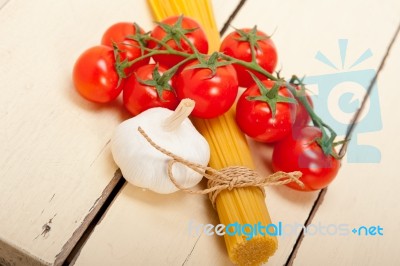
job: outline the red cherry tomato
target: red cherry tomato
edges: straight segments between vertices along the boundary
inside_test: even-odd
[[[238,101],[236,109],[236,120],[238,125],[243,132],[250,137],[258,141],[269,143],[279,141],[288,135],[291,131],[295,118],[296,104],[287,102],[276,102],[276,109],[274,118],[270,105],[266,102],[262,100],[251,100],[247,97],[256,97],[262,95],[259,87],[255,84],[248,88],[241,96]],[[295,100],[289,90],[285,87],[280,87],[278,91],[278,96],[288,98],[295,102]],[[271,90],[275,83],[274,81],[264,80],[262,83],[266,89]]]
[[[109,27],[105,32],[102,37],[101,44],[111,47],[113,47],[113,42],[115,42],[117,46],[120,51],[121,61],[127,59],[131,61],[147,53],[146,51],[142,52],[140,46],[138,42],[127,37],[135,35],[136,31],[135,24],[128,22],[119,22]],[[125,70],[125,73],[128,75],[132,73],[135,69],[149,63],[149,58],[146,58],[137,62],[130,67]],[[144,33],[143,29],[139,28],[140,33]]]
[[[241,29],[245,33],[253,32],[257,37],[257,45],[255,49],[256,53],[256,62],[264,69],[270,73],[274,72],[277,62],[277,52],[273,41],[264,33],[260,31],[254,31],[254,29]],[[252,59],[251,51],[249,42],[244,40],[239,32],[235,31],[226,36],[222,42],[219,50],[225,54],[244,61],[250,62]],[[248,69],[240,65],[234,64],[238,76],[239,86],[247,88],[255,82],[248,72]],[[251,70],[257,77],[262,80],[267,78],[259,73]]]
[[[195,21],[187,17],[183,17],[173,16],[161,21],[162,24],[168,25],[171,30],[173,36],[173,31],[179,30],[179,23],[181,23],[181,28],[184,30],[189,30],[194,29],[194,31],[186,33],[185,35],[192,44],[197,48],[200,53],[208,53],[208,42],[205,34],[200,25]],[[160,64],[169,68],[175,65],[184,59],[183,57],[175,55],[156,55],[152,58]],[[189,53],[193,53],[193,51],[185,40],[181,39],[177,41],[170,37],[166,42],[172,49]],[[152,30],[151,37],[156,39],[165,41],[167,34],[167,32],[162,26],[158,25]],[[148,47],[154,49],[160,46],[154,41],[149,41]],[[165,50],[165,47],[160,47],[159,50]]]
[[[174,87],[180,99],[187,98],[194,100],[196,104],[194,109],[192,115],[199,118],[214,118],[228,111],[235,101],[238,91],[238,85],[236,73],[232,65],[221,66],[217,67],[215,74],[213,76],[211,70],[207,68],[200,68],[190,69],[190,67],[199,63],[197,60],[187,65],[177,77],[174,81]]]
[[[119,78],[114,66],[115,62],[114,57],[113,50],[109,47],[101,45],[90,48],[81,54],[74,65],[73,74],[73,80],[76,90],[85,98],[91,101],[101,103],[106,103],[115,99],[120,93],[123,87],[123,81],[118,85]]]
[[[179,102],[173,91],[164,89],[161,93],[162,98],[159,97],[156,87],[154,86],[144,84],[142,83],[153,79],[153,73],[156,67],[156,64],[150,64],[138,68],[135,72],[135,74],[127,78],[125,84],[123,92],[123,99],[124,105],[134,116],[150,108],[157,107],[162,107],[174,110],[177,106]],[[158,72],[161,76],[166,70],[164,67],[158,66]],[[171,80],[167,83],[171,86]]]
[[[340,161],[331,155],[326,155],[315,140],[321,137],[322,134],[319,128],[313,127],[305,127],[300,130],[291,134],[286,138],[275,145],[272,158],[272,164],[274,171],[283,171],[287,172],[296,171],[301,171],[303,175],[300,179],[304,184],[304,188],[301,187],[293,182],[286,185],[296,190],[309,191],[318,190],[326,187],[330,184],[337,174],[340,167]]]

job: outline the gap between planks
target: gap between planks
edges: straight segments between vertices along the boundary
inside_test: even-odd
[[[102,195],[94,205],[94,209],[88,214],[83,223],[76,231],[76,236],[72,236],[70,240],[66,243],[58,256],[54,265],[73,265],[77,258],[86,241],[90,236],[97,224],[99,223],[116,196],[126,182],[122,176],[120,170],[118,170],[113,179],[104,191]],[[247,0],[241,0],[227,20],[220,31],[221,37],[229,27],[231,23],[243,6]],[[200,238],[200,236],[192,247],[191,251],[186,258],[182,265],[185,265],[188,261]],[[78,241],[70,241],[79,237]],[[99,199],[101,199],[101,203]]]
[[[92,206],[88,211],[88,213],[81,224],[65,244],[62,248],[59,254],[57,254],[56,259],[52,265],[58,266],[61,265],[69,265],[69,258],[77,254],[90,234],[93,230],[94,226],[98,223],[112,201],[123,186],[125,181],[122,177],[121,171],[118,169],[115,173],[112,179],[104,189],[100,197],[96,199]],[[27,252],[2,241],[0,237],[0,266],[7,265],[21,265],[38,266],[51,265],[48,263],[35,256],[31,255]],[[51,229],[49,225],[54,217],[53,217],[44,225],[42,233],[38,235],[45,234]],[[6,255],[7,261],[2,256]],[[53,200],[54,194],[50,200]]]
[[[310,225],[319,207],[323,202],[325,195],[327,192],[327,188],[323,188],[319,193],[317,198],[314,203],[309,215],[305,222],[304,226],[299,235],[285,265],[289,266],[293,265],[295,259],[298,251],[304,238],[304,234],[303,233],[305,228]],[[383,69],[386,61],[395,42],[399,37],[400,28],[400,24],[399,24],[393,35],[391,39],[384,55],[381,61],[377,71],[375,75],[371,81],[363,100],[363,104],[369,96],[371,91],[375,84],[378,78],[380,73]],[[352,126],[354,130],[355,126],[356,127],[355,123],[357,123],[357,117],[354,118]],[[359,108],[362,109],[363,105]],[[357,112],[356,115],[357,116],[359,112]]]
[[[304,237],[304,228],[311,224],[312,221],[319,207],[322,203],[326,193],[327,193],[327,188],[323,188],[319,193],[310,211],[309,215],[306,220],[303,228],[300,232],[298,236],[291,252],[285,264],[286,266],[290,266],[293,265],[294,260],[296,256],[298,250]]]
[[[114,199],[122,188],[126,181],[121,176],[117,183],[114,187],[109,195],[104,200],[104,204],[98,204],[98,211],[89,213],[88,216],[94,213],[92,220],[88,219],[89,220],[89,224],[83,232],[81,232],[81,236],[76,245],[69,249],[69,254],[65,256],[57,262],[58,258],[55,265],[73,265],[79,255],[80,251],[83,247],[86,241],[90,236],[98,222],[100,222],[103,216]],[[318,208],[321,204],[326,193],[327,189],[320,190],[320,192],[315,202],[314,203],[309,215],[304,224],[306,226],[310,224]],[[224,34],[229,27],[231,23],[245,4],[247,0],[241,0],[236,7],[232,13],[229,17],[220,31],[220,36],[225,35]],[[303,235],[303,231],[301,231],[298,237],[285,265],[292,265],[298,249],[304,236]],[[201,235],[194,244],[190,252],[187,256],[185,260],[182,265],[186,265],[199,240]],[[83,231],[79,227],[77,231]]]
[[[224,25],[220,31],[220,35],[222,36],[224,35],[226,31],[229,27],[231,23],[237,15],[239,11],[240,11],[247,0],[241,0],[236,7],[232,13],[224,24]]]
[[[6,1],[2,0],[0,2],[0,11],[12,0],[4,0]]]
[[[112,179],[103,191],[101,196],[93,203],[82,223],[76,230],[68,241],[64,245],[60,253],[56,257],[54,265],[69,265],[75,256],[77,253],[78,255],[81,248],[93,230],[95,226],[99,221],[110,205],[112,201],[116,196],[123,186],[125,182],[123,178],[120,170],[117,170],[114,175]]]

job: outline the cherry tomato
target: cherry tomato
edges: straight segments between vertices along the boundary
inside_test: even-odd
[[[241,96],[238,101],[236,109],[236,120],[238,125],[243,132],[250,137],[258,141],[270,143],[278,141],[282,139],[290,133],[295,119],[296,106],[296,102],[289,90],[286,87],[280,86],[277,92],[278,102],[276,102],[276,109],[274,117],[269,102],[267,101],[276,101],[267,97],[267,91],[262,92],[258,85],[256,84],[248,88]],[[266,89],[270,92],[276,82],[269,80],[260,81]],[[291,102],[279,102],[279,98],[289,99]],[[253,99],[257,96],[257,100]]]
[[[114,67],[115,62],[114,58],[113,49],[109,47],[101,45],[102,46],[95,46],[82,53],[75,63],[73,71],[73,79],[74,85],[78,92],[85,98],[91,101],[101,103],[106,103],[115,99],[120,93],[123,87],[123,81],[118,85],[119,77]]]
[[[113,42],[115,43],[120,51],[121,61],[127,59],[130,61],[135,59],[147,53],[146,51],[142,51],[140,48],[139,42],[128,38],[130,36],[134,36],[136,33],[136,28],[134,24],[129,22],[119,22],[109,27],[105,32],[102,37],[101,44],[111,47],[113,47]],[[131,74],[135,69],[148,63],[150,58],[146,58],[137,62],[130,67],[125,70],[126,75]],[[144,30],[138,27],[140,33],[144,34]]]
[[[225,54],[244,61],[250,62],[252,59],[250,44],[242,35],[251,34],[257,39],[255,48],[256,56],[256,62],[264,69],[270,73],[274,72],[277,62],[277,52],[273,41],[264,33],[253,28],[254,29],[244,29],[233,32],[226,36],[222,42],[219,50]],[[239,86],[247,88],[255,82],[249,74],[248,69],[240,65],[234,64],[238,76]],[[266,79],[266,77],[255,71],[249,70],[261,80]]]
[[[302,188],[293,182],[286,185],[296,190],[309,191],[318,190],[324,188],[330,184],[337,174],[340,167],[340,161],[332,156],[324,154],[323,150],[315,140],[322,135],[321,130],[315,127],[305,127],[292,135],[291,134],[286,138],[275,145],[272,158],[272,164],[274,171],[283,171],[287,172],[296,171],[301,171],[303,175],[300,179],[306,187]]]
[[[167,31],[164,26],[157,25],[152,31],[151,36],[156,39],[165,41],[172,49],[189,53],[193,53],[192,49],[186,41],[178,37],[174,32],[179,31],[185,31],[190,30],[185,35],[188,39],[200,53],[208,53],[208,42],[205,33],[197,22],[187,17],[177,16],[173,16],[161,21],[168,29]],[[175,65],[185,58],[177,55],[156,55],[152,58],[160,64],[169,68]],[[153,49],[160,46],[154,41],[149,41],[148,46]],[[159,50],[165,50],[165,47],[160,47]],[[177,40],[173,38],[178,38]]]
[[[190,67],[199,63],[198,61],[194,61],[186,66],[174,81],[174,87],[180,99],[187,98],[194,100],[196,104],[194,109],[192,115],[199,118],[214,118],[228,111],[235,101],[238,91],[238,85],[236,73],[232,65],[218,66],[214,75],[209,68],[199,68],[191,69]]]
[[[173,91],[164,87],[160,90],[161,99],[155,86],[144,84],[146,82],[150,84],[154,78],[154,72],[156,68],[160,76],[167,70],[163,67],[154,64],[150,64],[138,68],[135,72],[135,74],[127,78],[125,84],[123,92],[123,99],[124,105],[134,116],[150,108],[157,107],[162,107],[174,110],[177,106],[179,102]],[[171,81],[169,81],[167,85],[171,86]]]

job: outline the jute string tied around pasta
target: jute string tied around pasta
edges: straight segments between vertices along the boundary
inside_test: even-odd
[[[156,149],[172,159],[168,163],[167,173],[172,183],[181,190],[193,194],[208,194],[211,201],[215,209],[216,198],[221,191],[226,189],[231,190],[234,188],[253,187],[259,187],[265,196],[264,186],[278,186],[294,182],[301,186],[304,186],[302,182],[298,179],[303,175],[300,171],[288,172],[290,173],[279,171],[268,176],[261,176],[255,171],[243,166],[232,166],[217,170],[211,167],[205,166],[191,162],[166,150],[158,145],[147,135],[143,129],[139,127],[138,130],[147,141],[151,145]],[[194,190],[183,187],[177,182],[172,173],[172,168],[175,163],[179,163],[184,165],[208,179],[208,188],[201,190]]]

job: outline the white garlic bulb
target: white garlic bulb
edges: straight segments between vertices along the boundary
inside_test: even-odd
[[[146,133],[156,144],[170,152],[192,162],[207,166],[210,156],[210,149],[208,144],[204,137],[197,131],[191,122],[187,117],[194,108],[194,101],[187,99],[183,99],[175,111],[164,108],[151,108],[134,117],[123,122],[117,127],[111,140],[111,147],[113,156],[116,163],[120,168],[126,180],[136,186],[148,189],[158,193],[166,194],[174,192],[178,190],[168,177],[167,166],[171,158],[151,146],[138,130],[140,126]],[[175,163],[172,169],[172,173],[178,184],[186,188],[192,187],[201,181],[202,175],[179,163]]]

